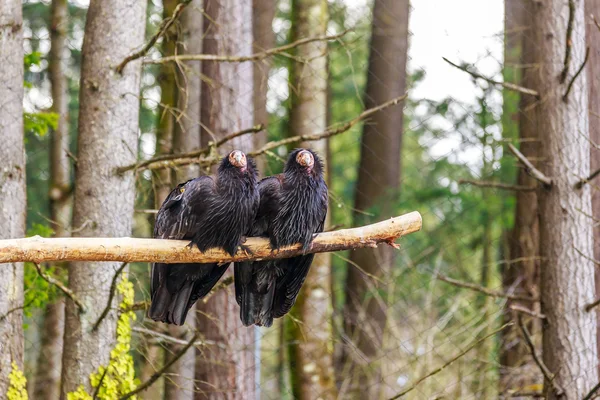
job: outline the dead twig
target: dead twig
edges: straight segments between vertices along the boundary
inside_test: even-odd
[[[570,92],[575,81],[581,73],[586,65],[589,58],[590,49],[589,46],[586,49],[585,57],[583,62],[569,83],[566,91],[562,98],[564,102],[568,102],[568,96]]]
[[[554,375],[547,367],[537,353],[530,334],[527,328],[523,323],[521,315],[518,315],[518,324],[524,337],[533,359],[541,371],[546,380],[551,384],[556,395],[556,396],[560,397],[564,392],[562,388],[554,381]]]
[[[510,309],[514,311],[528,315],[535,318],[541,319],[545,319],[546,317],[544,314],[540,313],[522,306],[514,304],[515,305],[510,305],[509,308]]]
[[[502,331],[508,327],[513,325],[513,323],[509,322],[498,329],[483,337],[475,341],[469,346],[464,350],[459,353],[447,362],[441,366],[419,378],[411,385],[406,389],[394,396],[388,400],[394,400],[406,395],[408,393],[413,390],[421,383],[432,376],[440,372],[476,347],[481,343],[491,337]]]
[[[192,0],[184,0],[177,5],[171,16],[163,20],[157,32],[146,44],[142,49],[128,56],[116,67],[116,71],[121,74],[126,65],[130,62],[145,56],[148,52],[156,43],[162,36],[164,36],[176,20],[177,20],[184,9]]]
[[[434,278],[461,288],[464,288],[479,292],[488,296],[496,298],[504,298],[512,300],[519,301],[535,302],[539,301],[538,299],[530,296],[525,296],[515,295],[499,291],[492,290],[476,284],[460,281],[438,273],[434,275],[433,274]]]
[[[600,305],[600,298],[598,298],[598,299],[591,303],[585,306],[585,311],[588,312],[589,312],[597,306]]]
[[[477,72],[469,70],[468,68],[456,64],[444,57],[441,58],[445,61],[452,66],[469,74],[475,78],[483,80],[491,84],[500,86],[506,89],[533,96],[539,97],[539,93],[535,90],[523,87],[513,83],[507,82],[497,81],[482,75]]]
[[[223,62],[236,63],[252,61],[258,61],[279,54],[285,54],[288,50],[317,41],[330,41],[339,39],[347,34],[351,30],[345,30],[340,33],[333,35],[311,37],[298,40],[288,44],[246,56],[232,56],[212,54],[183,54],[164,57],[153,60],[145,60],[143,64],[162,64],[171,62],[196,61],[204,61]]]
[[[593,387],[583,399],[584,400],[591,400],[600,389],[600,382]]]
[[[587,178],[580,180],[575,186],[576,189],[580,189],[586,184],[595,178],[599,175],[600,175],[600,169],[598,169],[590,174]]]
[[[533,165],[516,147],[509,143],[508,147],[511,152],[524,166],[526,171],[529,175],[543,184],[545,188],[550,188],[552,184],[552,180],[536,168]]]
[[[170,161],[181,159],[197,158],[210,152],[212,148],[217,148],[234,139],[240,136],[251,133],[257,133],[264,130],[264,125],[260,124],[253,127],[241,130],[227,135],[214,143],[210,143],[207,147],[191,152],[185,153],[161,155],[144,161],[117,168],[117,173],[121,174],[130,170],[137,170],[164,168],[175,166]]]
[[[74,302],[77,307],[81,313],[85,313],[85,306],[72,290],[67,287],[60,281],[50,276],[43,272],[40,266],[37,262],[33,262],[34,265],[40,277],[50,284],[55,286]]]
[[[499,182],[485,181],[481,181],[461,179],[457,182],[460,184],[467,184],[479,187],[493,188],[505,190],[520,191],[534,191],[537,189],[532,186],[512,185]]]
[[[116,270],[113,276],[111,284],[109,291],[109,295],[107,304],[100,316],[93,326],[91,331],[96,331],[103,319],[107,316],[109,312],[115,295],[118,277],[119,277],[121,273],[128,264],[127,262],[123,262],[121,266]]]
[[[348,131],[355,125],[368,118],[374,114],[387,108],[398,104],[407,98],[407,94],[398,97],[370,109],[365,110],[361,114],[347,122],[336,127],[330,127],[323,132],[311,134],[299,135],[276,141],[270,142],[258,149],[247,153],[248,156],[255,157],[268,153],[271,150],[281,146],[291,145],[302,142],[322,140]],[[182,157],[180,158],[174,158],[164,162],[158,162],[144,166],[144,169],[156,169],[176,167],[193,164],[198,164],[202,166],[211,166],[218,163],[221,158],[209,157],[204,159],[197,157]],[[120,168],[120,170],[129,170],[131,166]]]
[[[195,342],[199,335],[197,331],[193,336],[181,350],[172,357],[169,361],[165,363],[161,369],[157,371],[145,382],[141,384],[134,390],[122,396],[121,396],[119,400],[124,400],[128,399],[137,394],[147,389],[156,381],[176,362],[186,353],[189,348],[193,346]]]
[[[566,34],[566,43],[565,56],[563,64],[563,69],[560,75],[559,80],[561,84],[565,82],[568,72],[571,59],[572,47],[572,35],[574,19],[575,9],[575,4],[574,0],[568,0],[569,14],[567,27]]]

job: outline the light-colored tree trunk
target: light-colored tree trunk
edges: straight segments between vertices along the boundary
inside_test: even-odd
[[[276,0],[253,0],[253,51],[256,53],[276,47],[275,46],[275,35],[272,28],[273,20],[275,15],[276,7]],[[267,98],[269,75],[272,65],[272,58],[267,58],[253,64],[254,70],[254,120],[255,124],[261,124],[268,126],[269,118],[269,114],[267,110]],[[264,130],[255,134],[254,139],[254,148],[259,148],[267,142],[267,131]],[[256,161],[260,171],[266,175],[264,157]]]
[[[198,307],[197,322],[198,328],[206,338],[222,343],[224,347],[210,346],[201,350],[196,366],[196,382],[197,388],[196,399],[255,399],[255,336],[253,327],[243,327],[239,317],[239,310],[231,287],[211,297],[207,303],[199,302]],[[202,84],[201,116],[202,126],[201,141],[204,146],[210,141],[240,129],[251,127],[254,121],[253,108],[253,66],[251,62],[237,63],[225,63],[205,62],[201,65],[204,78]],[[205,6],[203,54],[249,55],[252,51],[252,0],[220,0],[208,2]],[[223,153],[235,148],[248,152],[253,146],[253,140],[251,136],[245,135],[231,142],[219,150]],[[231,267],[226,276],[231,276]]]
[[[335,399],[337,395],[333,365],[331,274],[331,254],[316,255],[292,313],[302,322],[298,323],[288,321],[291,327],[290,367],[294,397],[300,399]],[[296,49],[294,55],[305,62],[292,62],[290,75],[292,99],[289,119],[290,135],[308,134],[325,130],[327,125],[328,105],[327,97],[328,79],[327,43],[318,41]],[[292,42],[305,38],[326,35],[329,17],[327,0],[293,0],[292,5]],[[309,144],[327,163],[327,139]]]
[[[502,265],[502,275],[504,290],[534,297],[539,297],[539,225],[537,196],[535,192],[519,190],[516,194],[516,204],[514,228],[509,237],[509,260],[519,260]],[[534,84],[533,75],[539,71],[536,62],[536,48],[532,31],[531,19],[526,17],[533,9],[533,2],[525,2],[518,0],[505,0],[505,57],[504,76],[506,81],[518,83],[525,87],[530,87]],[[504,137],[520,141],[520,151],[537,165],[539,143],[536,122],[536,99],[532,96],[521,96],[517,93],[505,90],[503,94],[504,100],[503,123]],[[500,368],[501,378],[500,387],[502,392],[509,390],[522,391],[529,385],[542,382],[539,369],[534,363],[522,336],[517,329],[503,330],[500,359],[502,367]],[[524,169],[519,168],[517,176],[517,184],[523,186],[534,186],[537,182],[528,175]],[[534,335],[540,332],[541,327],[538,320],[533,320],[528,323],[529,331]],[[517,304],[539,310],[539,304],[524,303],[509,301],[506,305]],[[506,311],[507,322],[516,318],[515,312]]]
[[[348,266],[346,301],[344,309],[345,333],[353,343],[344,347],[344,364],[349,363],[352,395],[362,398],[368,393],[367,398],[378,399],[383,393],[381,367],[386,361],[383,339],[387,320],[387,307],[384,299],[373,297],[372,281],[352,264],[357,264],[363,270],[384,280],[391,279],[390,273],[394,262],[392,250],[384,248],[376,250],[365,249],[352,252]],[[403,125],[403,106],[399,105],[377,113],[364,127],[361,144],[361,156],[355,193],[355,209],[362,211],[369,210],[379,213],[377,218],[390,216],[393,212],[391,199],[397,198],[399,188]],[[406,89],[406,71],[408,40],[409,0],[374,0],[372,33],[365,103],[366,109],[403,94]],[[359,225],[367,218],[356,211],[353,224]],[[391,350],[400,347],[391,339],[388,344]]]
[[[542,311],[547,318],[543,325],[543,360],[550,371],[555,374],[554,383],[562,388],[569,399],[582,399],[598,381],[596,337],[596,314],[583,308],[594,299],[593,229],[589,216],[592,212],[590,184],[580,189],[574,187],[578,180],[590,174],[590,156],[587,77],[584,72],[575,81],[567,100],[563,100],[569,82],[583,62],[586,51],[584,1],[573,1],[574,15],[571,46],[572,56],[568,75],[563,85],[559,81],[565,55],[567,26],[569,18],[569,2],[554,0],[535,3],[533,32],[539,54],[540,72],[534,76],[540,81],[533,87],[539,91],[542,99],[537,108],[538,132],[543,133],[540,144],[541,171],[552,178],[553,183],[550,189],[541,188],[538,192],[539,199],[541,266],[541,291]],[[544,384],[549,399],[559,399],[550,381]]]
[[[145,28],[146,2],[131,0],[92,0],[88,10],[82,54],[83,59],[81,80],[77,170],[76,175],[73,226],[80,236],[127,236],[131,234],[135,195],[134,176],[131,172],[120,176],[114,171],[118,167],[135,162],[137,158],[139,115],[140,61],[132,62],[125,67],[122,75],[115,72],[114,67],[143,43]],[[112,278],[120,263],[110,263],[74,262],[69,265],[69,286],[88,309],[81,314],[72,301],[68,299],[66,308],[65,343],[63,359],[62,394],[74,391],[81,385],[90,393],[90,374],[108,362],[110,353],[115,344],[117,315],[116,308],[117,299],[106,317],[95,332],[91,329],[106,305]]]
[[[0,0],[0,65],[0,135],[2,142],[0,149],[0,221],[0,239],[24,237],[25,233],[26,203],[25,178],[25,160],[23,130],[23,93],[24,89],[22,9],[21,1],[15,0]],[[9,377],[13,362],[22,372],[23,366],[23,317],[22,313],[23,299],[23,263],[0,264],[2,275],[0,285],[0,397],[5,397],[9,386]]]
[[[179,65],[170,65],[177,68],[177,74],[172,77],[177,80],[173,84],[172,90],[176,90],[177,100],[177,116],[173,134],[173,150],[177,153],[189,152],[199,148],[200,144],[200,111],[201,70],[199,61],[189,61]],[[169,400],[177,400],[194,399],[195,382],[195,349],[191,348],[169,370],[165,385],[165,398]],[[178,42],[178,54],[202,54],[203,25],[202,0],[193,0],[183,12],[180,18]],[[190,339],[196,326],[196,319],[194,313],[190,313],[183,327],[170,325],[168,329],[171,336],[186,340]],[[175,174],[175,183],[180,183],[199,176],[199,168],[195,165],[190,165],[178,169]],[[176,344],[169,344],[167,353],[172,354],[178,353],[183,346]]]
[[[52,112],[57,113],[59,117],[57,129],[52,132],[50,155],[50,184],[49,198],[51,205],[51,213],[50,217],[55,236],[61,237],[69,236],[69,231],[72,205],[70,193],[71,174],[70,161],[67,156],[70,142],[69,129],[67,71],[69,55],[66,43],[68,24],[67,0],[53,0],[51,4],[50,36],[51,40],[51,46],[49,54],[49,76],[51,84],[52,103]],[[34,382],[34,398],[44,400],[54,400],[60,397],[60,379],[62,367],[62,359],[64,328],[65,319],[64,300],[60,298],[47,305],[44,311],[44,321],[41,332],[41,345]]]
[[[600,47],[593,45],[590,48],[590,54],[587,66],[587,73],[589,92],[589,135],[591,142],[600,145]],[[590,18],[586,18],[586,38],[588,44],[600,43],[600,31]],[[597,180],[591,185],[592,197],[592,216],[600,216],[600,187]],[[600,0],[585,0],[585,16],[593,15],[598,19],[600,16]],[[600,261],[600,225],[590,220],[594,227],[594,258]],[[593,171],[600,169],[600,150],[594,146],[591,146],[591,155],[590,170]],[[596,298],[600,297],[600,270],[596,269]],[[597,339],[598,353],[600,358],[600,325],[597,326]],[[600,308],[596,308],[597,322],[600,321]]]

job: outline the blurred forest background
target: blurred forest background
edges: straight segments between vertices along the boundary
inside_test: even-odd
[[[411,35],[409,0],[142,0],[0,0],[0,227],[0,239],[30,236],[152,236],[155,211],[175,184],[205,173],[234,146],[256,157],[263,177],[280,172],[289,149],[299,146],[313,147],[326,161],[331,205],[326,229],[350,228],[417,210],[423,215],[423,231],[402,238],[399,251],[390,247],[320,254],[316,259],[293,312],[267,329],[242,327],[230,277],[191,314],[185,327],[172,327],[144,318],[150,290],[148,263],[7,264],[0,285],[0,397],[12,399],[117,399],[135,395],[143,399],[424,399],[593,398],[598,382],[595,270],[600,261],[599,196],[592,174],[600,165],[600,95],[597,76],[600,63],[600,0],[504,0],[504,28],[493,34],[504,54],[492,54],[482,47],[476,59],[451,58],[457,54],[428,54],[454,64],[449,81],[460,75],[466,97],[417,98],[428,71],[408,62],[409,46],[428,42]],[[362,119],[361,113],[407,93],[406,100]],[[487,18],[465,8],[464,24]],[[214,142],[242,129],[247,133],[216,147]],[[322,136],[279,140],[324,132]]]

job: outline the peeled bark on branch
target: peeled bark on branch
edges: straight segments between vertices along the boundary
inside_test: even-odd
[[[299,244],[284,247],[276,252],[272,251],[269,240],[265,238],[248,238],[245,244],[252,254],[240,250],[233,257],[220,248],[210,249],[203,253],[194,248],[189,248],[189,241],[136,238],[45,238],[35,236],[30,238],[0,240],[0,263],[60,261],[88,261],[188,263],[236,262],[263,259],[287,258],[303,254]],[[422,225],[422,219],[419,212],[414,211],[410,213],[365,226],[318,234],[313,241],[306,253],[320,253],[370,247],[376,247],[381,243],[392,244],[397,238],[419,231]]]

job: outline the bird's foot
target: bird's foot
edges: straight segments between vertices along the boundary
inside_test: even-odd
[[[400,245],[394,242],[395,239],[392,238],[387,240],[386,241],[387,244],[395,249],[400,249]]]
[[[246,241],[244,240],[241,242],[243,243],[238,246],[238,251],[241,250],[247,256],[254,256],[254,252],[250,249],[250,247],[243,244]]]

